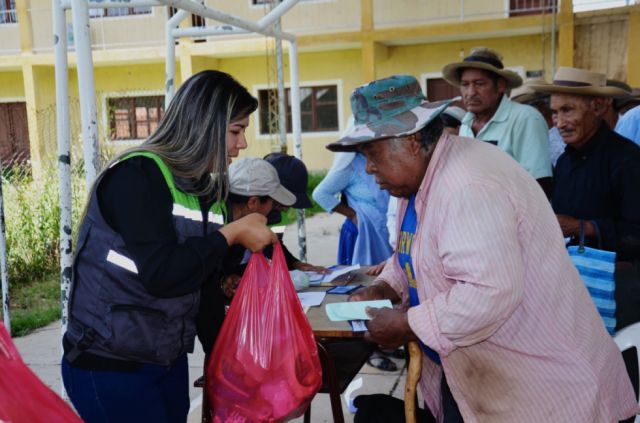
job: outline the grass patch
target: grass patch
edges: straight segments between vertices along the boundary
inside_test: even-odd
[[[35,280],[28,284],[23,284],[11,288],[11,316],[12,336],[16,337],[25,335],[60,318],[61,316],[60,293],[60,278],[58,274],[50,274],[39,280]]]

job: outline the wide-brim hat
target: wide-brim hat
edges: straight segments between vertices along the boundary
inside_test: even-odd
[[[552,94],[567,94],[585,96],[615,97],[628,95],[628,91],[615,86],[607,86],[607,79],[605,74],[590,71],[583,69],[567,67],[560,67],[555,73],[553,83],[537,84],[531,84],[530,88],[537,92]]]
[[[614,99],[614,109],[618,110],[630,104],[640,105],[640,89],[634,87],[631,92],[628,96],[620,97]]]
[[[531,88],[531,84],[547,84],[543,77],[537,77],[526,80],[523,85],[512,90],[510,96],[510,100],[517,102],[521,104],[529,104],[533,102],[543,100],[549,97],[549,93],[538,92]]]
[[[471,54],[460,62],[452,63],[445,66],[442,71],[443,77],[446,81],[455,86],[461,86],[461,74],[463,69],[468,68],[481,69],[495,74],[503,78],[507,81],[507,87],[512,89],[521,86],[523,82],[521,77],[515,72],[505,69],[503,64],[499,55],[492,50],[484,48],[478,48],[471,51]]]
[[[346,151],[354,151],[362,144],[382,139],[400,137],[414,134],[434,120],[452,101],[427,102],[419,84],[415,77],[408,75],[395,75],[388,78],[373,81],[354,90],[350,97],[352,111],[354,118],[354,125],[338,140],[326,146],[330,150],[335,152]]]

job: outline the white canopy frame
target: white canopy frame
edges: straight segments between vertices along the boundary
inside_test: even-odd
[[[62,333],[66,331],[68,319],[68,304],[72,270],[71,170],[69,100],[67,44],[65,9],[72,9],[74,37],[77,65],[86,185],[90,188],[98,173],[100,165],[99,158],[98,126],[89,16],[89,8],[103,8],[169,6],[179,9],[166,23],[166,62],[165,105],[169,104],[174,94],[175,82],[175,40],[180,37],[197,37],[236,33],[255,33],[289,42],[291,104],[292,112],[292,132],[295,158],[302,159],[298,54],[296,37],[273,27],[285,13],[297,4],[299,0],[284,0],[257,22],[252,22],[191,0],[52,0],[54,37],[57,126],[59,180],[60,184],[59,198],[61,213],[60,225]],[[212,19],[226,25],[194,28],[177,28],[190,13]],[[300,244],[300,259],[306,262],[306,233],[303,213],[298,213],[298,233]],[[278,81],[279,85],[284,85],[283,81]]]

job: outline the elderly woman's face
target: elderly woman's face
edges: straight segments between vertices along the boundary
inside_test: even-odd
[[[381,189],[388,190],[391,195],[398,197],[409,197],[417,192],[424,176],[429,161],[424,159],[426,153],[415,135],[392,139],[385,139],[363,144],[359,151],[367,158],[366,172],[374,175]]]

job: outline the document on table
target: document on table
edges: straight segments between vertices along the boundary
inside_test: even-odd
[[[321,285],[325,283],[329,283],[340,276],[360,268],[359,264],[348,266],[331,269],[331,273],[325,274],[314,272],[305,272],[309,277],[311,287]]]
[[[385,307],[392,308],[392,304],[390,300],[359,301],[332,303],[326,305],[325,310],[329,319],[333,321],[362,320],[370,320],[370,319],[365,310],[366,307],[380,308]]]
[[[326,292],[301,292],[297,294],[298,296],[304,311],[307,312],[309,308],[313,306],[317,306],[321,305],[325,297]]]

